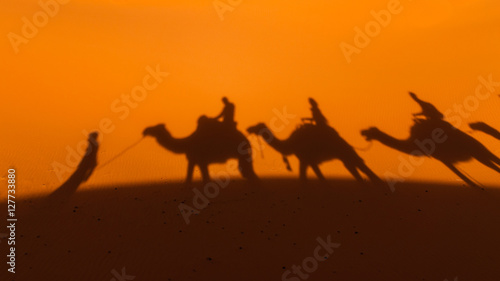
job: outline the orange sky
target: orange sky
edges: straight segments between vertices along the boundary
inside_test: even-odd
[[[392,16],[390,22],[348,63],[339,46],[343,42],[354,45],[355,27],[364,28],[373,18],[370,12],[385,9],[391,1],[326,1],[310,2],[245,0],[225,13],[222,22],[212,1],[164,1],[148,0],[108,1],[74,0],[59,6],[59,11],[26,42],[14,48],[10,41],[11,32],[22,36],[23,17],[33,21],[33,15],[43,10],[36,1],[5,0],[0,3],[2,64],[0,71],[4,107],[0,114],[2,137],[0,149],[2,167],[15,166],[24,191],[31,193],[49,192],[61,185],[52,167],[54,161],[65,163],[66,146],[74,148],[86,137],[80,132],[96,129],[104,118],[111,120],[115,130],[101,136],[99,162],[103,163],[140,138],[144,127],[164,122],[174,136],[183,137],[194,130],[199,115],[217,115],[221,109],[220,97],[227,96],[236,104],[236,117],[240,131],[258,122],[269,122],[274,115],[273,109],[286,110],[298,117],[276,135],[286,138],[304,116],[309,116],[308,96],[315,97],[328,120],[350,144],[364,148],[366,143],[359,133],[361,129],[376,126],[396,137],[406,138],[412,114],[420,109],[406,94],[410,90],[436,105],[443,113],[473,94],[479,84],[478,77],[492,76],[494,81],[500,81],[500,2],[493,0],[428,0],[400,1],[401,12]],[[147,139],[118,159],[95,173],[85,186],[184,178],[186,166],[185,157],[162,150],[152,139]],[[141,84],[148,67],[157,67],[170,74],[123,119],[110,108],[114,101]],[[399,153],[376,142],[368,152],[358,152],[380,177],[387,171],[397,172]],[[468,131],[465,123],[481,120],[500,129],[498,113],[500,87],[463,121],[462,130]],[[278,154],[268,147],[264,149],[265,158],[254,157],[258,175],[282,175],[297,176],[297,160],[291,157],[294,174],[285,171]],[[409,179],[416,180],[456,181],[456,176],[436,160],[428,160]],[[499,182],[500,175],[475,163],[466,163],[459,166],[481,183]],[[324,164],[321,169],[328,175],[348,176],[341,163],[337,161]],[[500,156],[500,142],[479,133],[472,135]],[[211,171],[223,170],[225,165],[213,165]]]

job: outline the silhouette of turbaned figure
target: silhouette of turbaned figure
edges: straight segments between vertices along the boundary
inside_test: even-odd
[[[224,107],[221,113],[215,117],[213,118],[217,120],[221,119],[222,117],[222,123],[232,127],[236,127],[236,122],[234,121],[234,117],[235,107],[233,103],[229,102],[228,98],[223,96],[222,100]]]
[[[89,134],[88,141],[88,145],[84,156],[78,166],[75,172],[69,177],[67,181],[62,184],[58,189],[51,194],[51,196],[62,195],[69,196],[75,192],[81,184],[87,181],[93,172],[97,165],[97,156],[99,145],[97,140],[98,136],[98,132],[93,132]]]
[[[328,122],[326,118],[322,113],[318,106],[317,102],[312,98],[309,98],[309,102],[311,106],[310,111],[311,109],[312,114],[312,118],[304,118],[300,119],[304,122],[309,121],[319,126],[327,126]]]
[[[423,116],[425,117],[429,120],[441,120],[445,117],[444,116],[435,106],[430,103],[423,101],[417,97],[417,95],[412,92],[409,92],[410,96],[421,106],[422,110],[420,113],[416,113],[412,115],[415,117]]]

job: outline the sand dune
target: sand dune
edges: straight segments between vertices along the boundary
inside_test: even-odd
[[[492,187],[483,190],[457,185],[447,185],[428,183],[403,183],[393,193],[386,187],[368,185],[364,186],[351,181],[330,180],[327,185],[313,180],[305,187],[292,179],[264,179],[258,187],[243,181],[233,181],[198,214],[190,216],[190,223],[186,224],[178,208],[180,202],[193,207],[193,190],[180,184],[151,183],[126,186],[96,187],[89,191],[77,192],[69,198],[32,198],[18,202],[18,227],[16,280],[133,280],[176,280],[304,280],[293,272],[282,279],[282,274],[307,260],[310,267],[315,265],[311,258],[322,240],[341,244],[330,254],[322,247],[318,256],[327,256],[309,273],[301,269],[308,280],[454,280],[500,280],[500,190]],[[5,253],[7,244],[3,240],[0,246]],[[201,182],[192,185],[202,191]]]

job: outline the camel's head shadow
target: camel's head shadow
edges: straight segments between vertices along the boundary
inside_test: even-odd
[[[259,135],[260,134],[267,129],[267,126],[263,123],[259,123],[253,126],[248,127],[247,130],[248,133],[251,134]]]
[[[145,129],[144,130],[142,134],[143,134],[143,137],[150,136],[157,136],[159,132],[164,131],[166,131],[165,124],[162,123],[155,126],[148,127]]]
[[[371,127],[367,129],[361,131],[361,135],[364,136],[367,141],[370,141],[376,137],[380,132],[381,131],[377,128],[375,127]]]
[[[486,123],[482,122],[476,122],[474,123],[469,123],[469,127],[474,130],[483,130],[488,129],[489,126]]]

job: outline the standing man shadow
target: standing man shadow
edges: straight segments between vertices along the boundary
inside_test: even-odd
[[[97,140],[98,134],[97,132],[93,132],[89,134],[88,141],[88,146],[85,154],[78,166],[75,172],[56,190],[49,197],[68,197],[72,195],[78,188],[81,184],[87,181],[93,172],[97,165],[97,154],[99,146]]]

